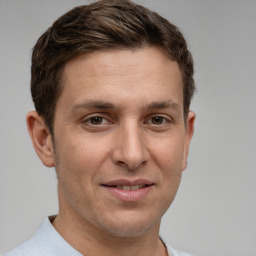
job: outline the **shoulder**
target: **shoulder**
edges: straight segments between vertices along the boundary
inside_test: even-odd
[[[20,245],[3,256],[54,256],[58,255],[63,256],[83,256],[66,242],[61,236],[54,228],[51,223],[51,216],[45,220],[44,224],[40,227],[32,237]]]
[[[166,245],[166,246],[168,250],[168,255],[171,256],[192,256],[194,255],[181,251],[177,250],[168,245]]]
[[[32,237],[18,246],[2,256],[36,256],[34,255],[40,256],[42,255],[39,248],[41,247],[39,243],[38,242],[38,236],[36,232]]]
[[[27,255],[25,254],[22,246],[21,245],[19,246],[7,253],[2,256],[22,256],[25,255],[23,256]]]
[[[36,252],[35,250],[36,248],[36,244],[33,238],[32,236],[32,238],[21,244],[15,248],[13,249],[9,252],[3,255],[4,256],[30,256],[35,255],[39,256],[41,255],[40,252]]]
[[[47,237],[50,236],[49,229],[49,221],[50,220],[46,219],[43,225],[37,230],[33,236],[9,252],[3,255],[4,256],[32,256],[38,255],[36,256],[46,255],[45,252],[46,251],[48,246],[45,244],[47,240]]]

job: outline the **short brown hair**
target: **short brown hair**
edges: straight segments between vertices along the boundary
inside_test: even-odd
[[[128,0],[103,0],[90,4],[76,7],[65,14],[58,19],[53,24],[38,40],[33,50],[32,58],[31,77],[31,92],[36,110],[43,118],[52,135],[53,135],[53,128],[54,114],[57,100],[61,93],[62,87],[62,75],[65,65],[70,61],[76,57],[96,51],[107,49],[141,48],[148,46],[154,46],[161,47],[169,58],[177,62],[182,73],[183,79],[183,92],[184,118],[186,118],[188,113],[191,99],[195,89],[193,77],[193,61],[185,40],[181,32],[172,24],[164,18],[144,7],[136,4]]]

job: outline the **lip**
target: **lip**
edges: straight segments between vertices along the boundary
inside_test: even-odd
[[[124,202],[137,202],[143,200],[150,192],[153,188],[154,187],[154,183],[148,180],[144,179],[129,180],[125,179],[120,179],[118,180],[110,181],[103,184],[102,185],[103,188],[111,195],[120,200]],[[132,186],[141,185],[139,184],[144,184],[147,186],[136,190],[123,190],[115,186],[119,186],[123,185],[128,186]]]
[[[118,186],[123,185],[130,186],[134,186],[142,184],[149,185],[147,186],[151,185],[155,185],[154,184],[152,181],[145,179],[127,180],[129,179],[118,179],[116,180],[110,181],[103,184],[101,185],[106,186]]]

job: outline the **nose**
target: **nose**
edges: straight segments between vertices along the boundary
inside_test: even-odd
[[[117,165],[123,166],[129,169],[129,170],[133,170],[143,165],[147,162],[148,158],[148,153],[146,143],[143,138],[141,129],[138,124],[130,122],[129,124],[124,125],[120,127],[114,143],[115,146],[113,152],[113,160]]]

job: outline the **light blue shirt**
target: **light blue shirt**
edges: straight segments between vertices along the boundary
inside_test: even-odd
[[[84,256],[81,254],[65,241],[63,237],[58,233],[52,225],[48,217],[44,223],[31,238],[20,245],[3,256]],[[168,251],[168,256],[192,256],[192,255],[180,251],[174,250],[171,246],[166,246]]]

